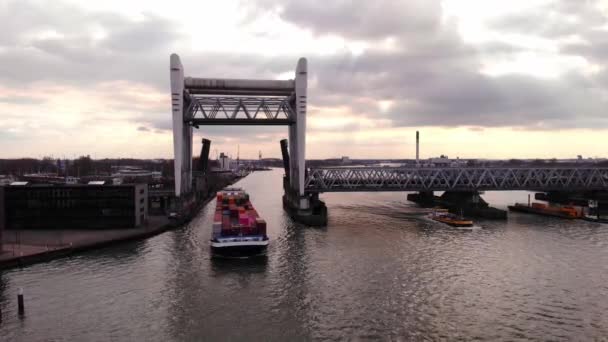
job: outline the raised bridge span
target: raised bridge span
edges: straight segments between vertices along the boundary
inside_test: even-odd
[[[499,190],[577,191],[604,190],[608,189],[608,167],[602,167],[457,167],[435,168],[407,167],[358,167],[345,168],[338,167],[334,168],[321,168],[309,169],[305,184],[306,193],[374,191],[474,191]]]
[[[171,105],[172,106],[175,179],[175,197],[193,192],[192,140],[194,128],[211,125],[287,125],[288,140],[281,140],[281,147],[285,169],[283,206],[296,220],[310,224],[326,224],[327,208],[317,195],[324,192],[385,191],[412,191],[427,192],[438,191],[469,192],[493,190],[587,191],[594,190],[608,190],[608,168],[594,167],[504,167],[423,168],[419,167],[375,168],[306,168],[307,69],[308,65],[305,58],[298,59],[292,80],[266,80],[209,78],[186,76],[179,55],[173,54],[170,59]],[[208,160],[209,142],[204,139],[201,160]]]

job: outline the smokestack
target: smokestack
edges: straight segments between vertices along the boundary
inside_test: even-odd
[[[420,163],[419,162],[419,131],[416,131],[416,164]]]

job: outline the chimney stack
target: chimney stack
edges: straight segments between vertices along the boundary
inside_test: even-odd
[[[420,163],[419,162],[419,131],[416,131],[416,164]]]

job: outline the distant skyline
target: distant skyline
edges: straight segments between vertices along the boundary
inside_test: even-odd
[[[90,153],[93,158],[172,158],[171,118],[169,88],[169,55],[174,52],[181,56],[187,76],[233,78],[292,79],[298,57],[307,57],[309,66],[307,158],[314,159],[348,156],[352,158],[415,158],[415,130],[421,131],[421,158],[446,155],[463,158],[547,158],[606,157],[608,125],[608,68],[608,1],[531,0],[495,1],[482,0],[358,1],[304,1],[286,0],[166,2],[106,0],[102,2],[0,0],[0,158],[55,156],[71,158]],[[260,150],[264,157],[280,157],[279,140],[288,136],[286,127],[202,127],[195,131],[194,153],[198,155],[202,136],[212,140],[211,150],[236,155],[237,143],[243,158],[256,159]]]

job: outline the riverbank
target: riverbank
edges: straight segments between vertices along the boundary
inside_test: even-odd
[[[97,230],[77,229],[21,230],[5,230],[3,234],[3,250],[0,254],[0,270],[9,268],[22,267],[37,263],[44,262],[86,251],[126,242],[149,238],[170,230],[181,228],[186,224],[206,205],[215,197],[215,188],[208,196],[200,201],[193,209],[178,220],[170,220],[165,216],[149,216],[148,222],[144,226],[136,228],[114,229]],[[227,184],[221,183],[220,189],[237,182],[244,177],[237,177]]]
[[[143,239],[162,233],[174,227],[166,217],[158,216],[150,216],[147,224],[140,228],[134,228],[103,230],[86,230],[82,229],[72,230],[61,229],[53,230],[9,230],[4,232],[4,246],[3,251],[0,255],[0,269],[15,267],[21,267],[70,255],[79,252],[102,247],[121,242]]]

